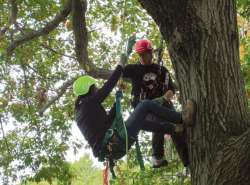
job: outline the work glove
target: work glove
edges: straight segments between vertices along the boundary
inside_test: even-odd
[[[120,59],[118,63],[118,65],[122,66],[123,68],[125,66],[127,62],[127,58],[126,54],[122,53],[120,57]]]

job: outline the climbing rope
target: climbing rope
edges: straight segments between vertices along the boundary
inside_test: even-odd
[[[119,137],[124,138],[125,138],[125,156],[128,152],[129,144],[129,140],[127,132],[127,129],[122,117],[122,113],[121,100],[123,96],[122,91],[122,78],[118,83],[118,90],[116,93],[116,115],[111,127],[111,128],[106,134],[104,140],[104,148],[106,147],[105,145],[109,142],[115,131],[118,132]],[[121,54],[120,59],[123,63],[127,63],[128,58],[132,51],[132,48],[135,43],[136,36],[134,33],[128,40],[126,47],[125,46],[125,51]],[[116,176],[114,170],[115,163],[112,154],[107,157],[105,156],[107,151],[103,151],[103,152],[100,156],[99,160],[102,161],[105,157],[106,159],[106,163],[109,164],[109,168],[112,175],[112,178],[116,178]],[[142,158],[141,156],[138,157],[140,164],[140,166],[144,167],[143,163]],[[121,157],[124,154],[115,154],[116,156],[114,157],[119,158],[117,155]],[[137,142],[137,152],[141,150],[138,148],[139,144]],[[111,149],[109,152],[112,153]],[[139,152],[138,155],[142,154]],[[122,123],[122,127],[121,129],[121,125]],[[120,147],[122,146],[118,146],[116,147]],[[104,182],[105,184],[105,180],[104,178]]]
[[[133,33],[128,40],[127,44],[125,48],[125,52],[121,54],[121,57],[122,63],[127,63],[128,58],[132,51],[132,49],[135,43],[136,38],[136,34],[134,33]],[[139,162],[141,170],[143,170],[145,169],[143,160],[139,145],[138,138],[135,138],[136,148],[137,159]],[[126,154],[128,154],[128,136],[126,127],[125,122],[123,122],[123,126],[125,131],[126,145]],[[116,102],[117,108],[117,112],[120,111],[119,113],[121,113],[121,97],[117,97]],[[122,91],[122,89],[123,88],[119,87],[119,91]],[[120,84],[122,84],[122,80],[121,80]],[[128,160],[128,158],[126,159]],[[128,163],[128,161],[126,162]]]
[[[122,118],[121,97],[122,99],[122,84],[123,80],[121,79],[118,83],[118,90],[116,93],[116,117],[120,117],[117,119],[121,118],[120,122],[121,121],[123,125],[124,135],[125,133],[125,154],[128,154],[129,140],[125,123]],[[125,45],[124,52],[123,51],[120,57],[120,61],[124,64],[126,64],[129,56],[131,54],[133,46],[134,46],[136,38],[136,34],[134,33],[133,35],[129,37],[127,44]],[[139,145],[138,139],[136,139],[136,146],[137,158],[139,162],[141,169],[143,170],[145,169],[144,164],[141,153]],[[125,0],[124,1],[123,11],[122,24],[122,31],[121,29],[122,36],[122,40],[126,39],[125,38],[125,18],[127,5],[127,1]],[[116,177],[114,171],[114,160],[112,160],[112,157],[109,157],[109,167],[112,174],[113,179],[114,178]]]
[[[122,37],[121,35],[123,41],[125,38],[125,19],[127,8],[127,0],[124,0],[123,8],[122,23],[122,31],[121,29]]]
[[[159,47],[157,53],[158,51],[157,56],[158,54],[157,63],[161,66],[163,66],[163,62],[162,59],[163,57],[164,43],[163,37],[161,36],[160,46]]]
[[[121,114],[122,117],[121,101],[122,95],[123,97],[122,91],[120,88],[118,92],[117,90],[116,97],[116,114],[119,113],[117,114]],[[123,123],[123,127],[125,135],[125,143],[126,155],[128,152],[128,138],[127,129],[124,121],[121,123]]]
[[[106,161],[104,166],[106,167],[103,169],[103,185],[109,185],[109,165],[108,161]]]

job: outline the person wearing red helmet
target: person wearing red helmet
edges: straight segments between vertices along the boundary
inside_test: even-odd
[[[142,39],[138,41],[137,40],[135,47],[135,49],[136,53],[140,55],[140,60],[141,64],[146,65],[148,65],[152,63],[153,56],[152,53],[153,50],[151,41],[146,39]]]
[[[175,86],[170,76],[169,71],[165,67],[158,64],[153,63],[153,49],[151,41],[147,39],[142,39],[137,41],[135,45],[135,51],[140,57],[140,64],[131,64],[124,66],[123,77],[131,80],[132,84],[132,91],[131,93],[133,97],[132,106],[135,108],[140,101],[146,99],[151,100],[165,95],[168,103],[168,108],[173,108],[171,100],[175,92]],[[164,135],[160,133],[154,133],[152,139],[152,146],[153,150],[152,159],[152,167],[156,168],[167,165],[167,161],[164,158]]]
[[[157,99],[154,98],[160,96],[167,92],[174,90],[171,84],[172,82],[165,68],[152,63],[152,46],[144,42],[144,47],[140,48],[137,46],[140,50],[141,64],[131,65],[124,66],[123,62],[121,61],[104,85],[99,90],[96,86],[96,80],[87,75],[81,77],[76,80],[73,85],[74,94],[78,96],[75,103],[75,117],[78,127],[92,149],[94,156],[101,160],[107,155],[119,158],[125,154],[125,139],[118,137],[117,130],[112,128],[116,114],[116,105],[114,104],[110,111],[106,112],[103,102],[109,95],[121,76],[129,78],[132,80],[133,89],[132,93],[142,95],[139,100],[143,100],[135,108],[129,117],[125,122],[125,126],[127,131],[127,137],[129,141],[128,149],[132,145],[138,135],[139,131],[141,130],[159,133],[162,138],[165,133],[171,134],[183,132],[183,124],[192,125],[194,118],[196,108],[194,102],[190,100],[187,101],[187,105],[181,113],[161,105],[169,101],[169,97],[168,93]],[[163,159],[163,154],[162,154],[154,148],[154,154],[153,167],[159,167],[167,163],[167,161]],[[104,143],[106,135],[110,135],[108,143]],[[147,117],[150,113],[154,120],[148,120]],[[153,147],[157,148],[157,144],[153,143]],[[161,158],[157,159],[157,153]],[[154,99],[152,101],[147,99]]]
[[[75,118],[78,127],[91,148],[94,156],[98,158],[98,160],[102,161],[107,157],[115,159],[119,159],[126,154],[126,149],[125,147],[126,143],[125,138],[119,134],[120,129],[113,128],[113,124],[123,124],[122,120],[116,120],[116,114],[120,112],[116,112],[116,102],[108,113],[103,105],[104,100],[107,98],[117,83],[124,71],[124,67],[122,63],[119,64],[108,79],[100,89],[96,85],[96,81],[93,77],[86,75],[79,77],[73,84],[73,91],[77,98],[75,102]],[[195,105],[193,101],[188,100],[183,112],[177,112],[162,105],[168,99],[164,96],[160,97],[160,98],[152,100],[144,100],[139,103],[126,121],[125,121],[128,143],[128,150],[134,142],[141,130],[166,134],[181,133],[183,130],[183,124],[192,125],[195,112]],[[150,120],[144,119],[150,114],[158,119]],[[109,137],[106,143],[106,136]]]

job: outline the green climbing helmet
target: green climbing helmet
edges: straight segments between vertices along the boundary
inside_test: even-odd
[[[79,77],[77,80],[76,79],[73,85],[73,90],[74,94],[78,96],[87,94],[89,91],[90,87],[96,83],[96,80],[92,77],[88,75],[84,76]]]

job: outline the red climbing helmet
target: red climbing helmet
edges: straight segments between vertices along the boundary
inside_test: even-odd
[[[137,41],[135,45],[135,49],[136,53],[140,54],[148,51],[152,51],[153,47],[152,49],[152,44],[150,40],[146,39],[142,39],[138,41]]]

